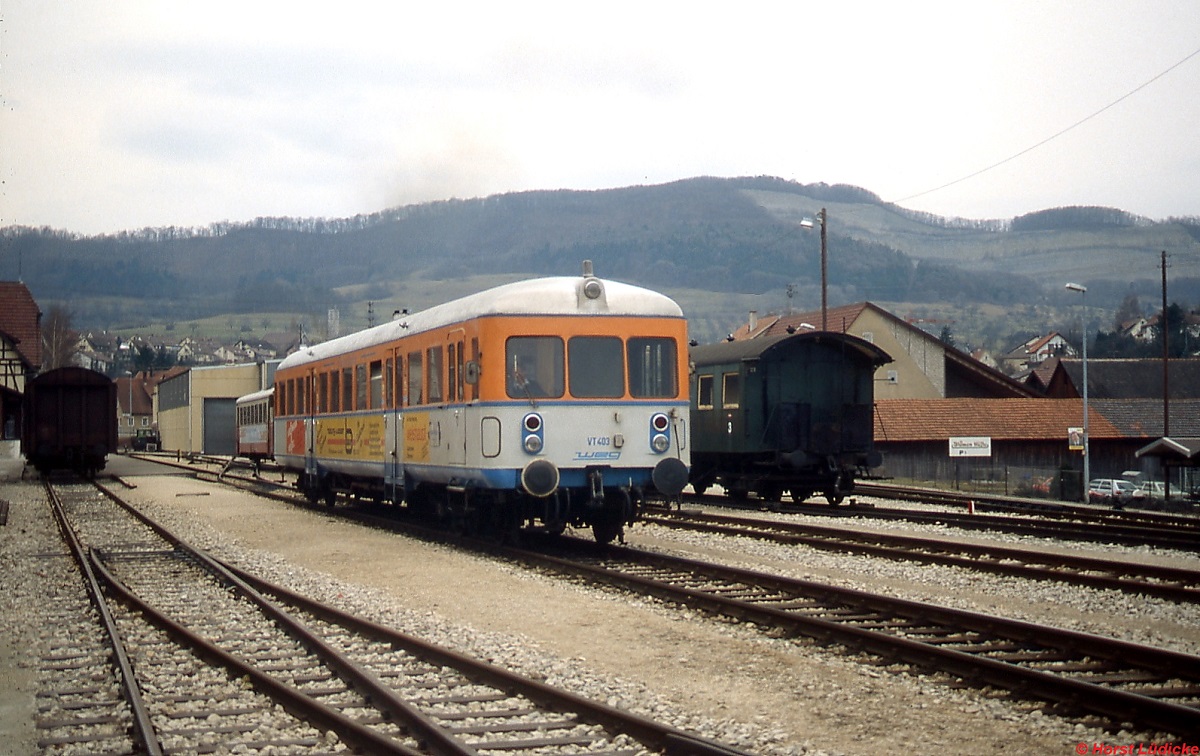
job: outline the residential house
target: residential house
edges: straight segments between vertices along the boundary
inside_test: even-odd
[[[1065,356],[1074,356],[1077,352],[1058,331],[1032,337],[1007,352],[1001,359],[1003,370],[1010,375],[1020,375],[1032,370],[1051,358]]]
[[[21,413],[21,398],[25,390],[26,382],[38,372],[42,364],[41,312],[27,287],[22,282],[0,282],[0,458],[19,458],[19,448]]]

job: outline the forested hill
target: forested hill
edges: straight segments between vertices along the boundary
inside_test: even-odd
[[[731,179],[698,178],[661,185],[594,191],[540,191],[428,203],[342,219],[265,218],[246,223],[219,223],[203,229],[162,228],[83,238],[54,230],[11,227],[1,230],[0,279],[24,279],[44,309],[57,302],[68,303],[78,327],[126,327],[130,321],[170,319],[176,321],[229,313],[318,311],[336,304],[410,297],[414,306],[426,306],[412,284],[436,302],[444,283],[466,278],[578,273],[581,260],[592,259],[599,275],[672,292],[691,290],[740,295],[791,290],[801,308],[819,302],[820,233],[800,227],[825,207],[828,221],[828,278],[832,301],[949,302],[1019,306],[1058,296],[1062,281],[1073,280],[1119,295],[1134,285],[1152,302],[1158,279],[1157,257],[1164,248],[1193,261],[1172,286],[1182,301],[1200,301],[1196,261],[1200,256],[1200,217],[1156,223],[1109,208],[1059,208],[1008,220],[946,219],[896,208],[858,187],[803,184],[763,177]]]

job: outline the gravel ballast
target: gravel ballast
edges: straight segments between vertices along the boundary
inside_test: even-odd
[[[946,751],[1016,745],[1049,753],[1073,752],[1080,744],[1164,742],[1147,733],[1112,733],[1040,712],[1038,705],[955,685],[951,679],[798,640],[770,638],[755,627],[695,616],[644,598],[585,587],[457,550],[344,522],[325,515],[176,475],[134,478],[137,488],[123,494],[183,537],[269,579],[414,634],[675,726],[763,754],[859,754]],[[1200,619],[1196,608],[1116,593],[983,575],[959,568],[925,566],[637,526],[626,535],[630,545],[715,558],[754,568],[1108,635],[1195,654],[1200,647]],[[8,526],[0,529],[0,662],[7,685],[0,701],[3,730],[10,744],[31,744],[32,690],[27,656],[36,644],[38,618],[32,553],[58,547],[41,488],[31,483],[4,483],[0,495],[11,503]],[[1104,556],[1198,566],[1195,555],[1159,554],[1106,546]]]

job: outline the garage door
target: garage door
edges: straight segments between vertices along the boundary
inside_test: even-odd
[[[233,455],[235,451],[235,398],[204,398],[203,421],[204,435],[202,452],[206,454],[219,455]]]

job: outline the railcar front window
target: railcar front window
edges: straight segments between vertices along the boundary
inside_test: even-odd
[[[636,398],[663,398],[674,397],[679,392],[676,373],[676,348],[675,341],[669,338],[638,337],[629,339],[627,346],[627,358],[630,395]]]
[[[620,398],[625,394],[623,353],[621,340],[616,337],[604,337],[589,336],[571,338],[568,343],[568,363],[570,394],[579,398]]]
[[[563,396],[565,383],[564,366],[564,345],[560,337],[549,336],[532,336],[528,337],[512,337],[507,340],[505,353],[506,373],[506,389],[508,397],[516,399],[545,398],[557,398]]]

